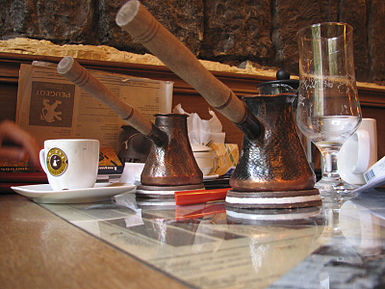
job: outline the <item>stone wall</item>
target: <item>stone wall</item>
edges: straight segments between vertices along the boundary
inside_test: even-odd
[[[179,0],[142,0],[143,5],[167,28],[191,49],[191,51],[201,59],[214,60],[229,64],[241,65],[247,59],[258,67],[283,68],[294,74],[298,72],[298,54],[296,36],[298,29],[309,24],[327,21],[338,21],[350,23],[354,29],[355,58],[356,74],[358,80],[385,84],[385,37],[383,32],[385,25],[385,0],[191,0],[187,1]],[[0,0],[0,38],[5,39],[17,36],[49,40],[57,44],[89,44],[96,45],[103,44],[134,53],[142,53],[147,52],[141,45],[135,42],[115,24],[115,15],[118,10],[127,0],[10,0]]]

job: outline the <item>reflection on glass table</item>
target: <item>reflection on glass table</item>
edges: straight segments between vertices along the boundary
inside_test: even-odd
[[[357,272],[348,268],[352,264],[366,264],[369,252],[372,260],[381,260],[383,251],[384,229],[382,224],[368,226],[367,222],[372,222],[376,219],[364,214],[371,213],[370,208],[363,209],[362,213],[354,215],[354,211],[363,206],[350,201],[335,211],[334,224],[329,224],[324,208],[313,208],[290,210],[236,210],[228,208],[221,201],[185,206],[175,206],[173,200],[161,199],[136,199],[133,194],[117,195],[114,202],[105,202],[90,204],[41,204],[45,207],[66,220],[125,252],[194,288],[229,288],[234,287],[263,288],[282,288],[289,285],[293,288],[309,288],[309,285],[328,283],[331,287],[341,277],[348,286],[343,288],[352,288],[356,279],[346,280]],[[385,204],[385,196],[382,194],[376,205]],[[357,234],[366,238],[365,244],[357,240]],[[339,227],[339,230],[330,230],[330,226]],[[366,273],[368,269],[364,267],[358,269]],[[365,229],[361,235],[355,233]]]

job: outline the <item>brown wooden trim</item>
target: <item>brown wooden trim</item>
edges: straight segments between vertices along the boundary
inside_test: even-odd
[[[385,108],[385,90],[379,90],[367,88],[362,88],[358,87],[358,91],[360,100],[360,104],[363,106],[380,107]]]
[[[195,89],[181,79],[166,67],[162,66],[106,61],[78,59],[81,64],[90,69],[96,69],[125,74],[134,76],[151,78],[161,80],[168,80],[174,82],[174,93],[180,95],[191,95],[199,96]],[[28,55],[8,53],[0,53],[0,82],[16,83],[18,79],[19,68],[21,63],[32,63],[32,61],[46,61],[56,63],[60,61],[61,57],[46,56],[38,55]],[[217,78],[231,88],[236,95],[253,95],[256,91],[255,84],[265,81],[271,80],[274,78],[264,75],[255,75],[227,72],[211,71]],[[358,83],[358,89],[360,98],[360,102],[362,106],[378,107],[385,108],[385,88],[367,87],[362,84]]]

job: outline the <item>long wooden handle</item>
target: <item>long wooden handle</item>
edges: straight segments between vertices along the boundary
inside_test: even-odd
[[[205,98],[207,102],[231,121],[241,127],[246,123],[249,126],[257,126],[254,128],[247,127],[246,130],[252,130],[251,134],[259,133],[260,129],[259,124],[256,123],[252,124],[249,118],[252,117],[248,112],[243,102],[235,95],[231,89],[215,78],[213,74],[204,67],[186,46],[182,43],[153,17],[147,9],[138,0],[131,0],[122,6],[116,17],[116,22],[122,29],[131,34],[135,40],[141,43],[151,52],[160,59],[163,63],[200,93]]]
[[[89,94],[102,102],[108,106],[120,117],[133,127],[143,134],[153,139],[157,144],[159,137],[161,140],[161,144],[167,138],[162,131],[160,131],[154,126],[152,122],[145,118],[140,112],[121,100],[116,96],[102,83],[93,76],[82,66],[70,56],[65,57],[58,63],[57,68],[58,73],[62,75],[77,85]],[[157,135],[161,133],[161,137]]]

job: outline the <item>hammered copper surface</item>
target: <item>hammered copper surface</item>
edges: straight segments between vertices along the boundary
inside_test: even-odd
[[[203,175],[197,164],[193,155],[187,133],[187,115],[173,114],[156,114],[155,126],[167,134],[169,143],[165,146],[160,146],[153,144],[145,164],[141,177],[141,182],[143,185],[156,186],[175,186],[195,184],[201,184],[203,179]]]
[[[291,102],[296,95],[294,93],[287,92],[274,95],[264,95],[244,98],[246,104],[248,108],[260,121],[263,125],[264,129],[260,138],[256,141],[251,141],[245,136],[238,164],[230,180],[231,187],[236,191],[248,191],[252,192],[265,191],[277,191],[294,190],[313,189],[315,182],[315,176],[307,161],[302,145],[296,131],[292,110]]]

